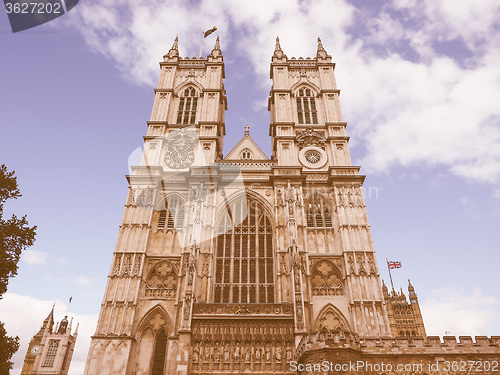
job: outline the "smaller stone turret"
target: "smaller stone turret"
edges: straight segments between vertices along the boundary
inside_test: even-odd
[[[383,282],[382,287],[389,321],[391,329],[391,333],[394,337],[405,336],[410,338],[413,337],[426,337],[425,329],[417,297],[414,288],[408,279],[409,283],[408,289],[409,295],[409,303],[402,289],[398,292],[393,289],[391,293],[388,292],[388,289]]]

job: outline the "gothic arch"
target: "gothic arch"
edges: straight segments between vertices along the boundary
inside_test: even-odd
[[[327,304],[320,312],[316,321],[316,328],[317,332],[324,332],[340,330],[346,331],[350,331],[349,323],[344,316],[336,307],[331,304]]]
[[[192,87],[196,90],[197,97],[201,97],[201,93],[202,93],[204,89],[202,85],[194,79],[190,78],[190,79],[186,81],[179,84],[178,86],[174,88],[174,95],[178,97],[182,95],[182,94],[187,88]]]
[[[314,97],[318,98],[321,90],[317,85],[306,79],[301,79],[291,87],[292,97],[296,97],[298,90],[305,88],[309,89],[314,93]]]
[[[342,295],[343,284],[342,281],[343,277],[341,272],[337,266],[331,261],[327,259],[320,259],[313,265],[311,272],[311,282],[312,294],[317,296],[328,295]]]
[[[216,215],[216,224],[220,223],[221,219],[227,212],[227,206],[229,206],[236,201],[243,199],[256,201],[261,204],[265,211],[267,216],[270,218],[274,229],[274,213],[273,209],[267,200],[257,193],[251,190],[245,189],[241,189],[244,191],[239,191],[232,194],[226,198],[224,202],[217,208]]]
[[[154,307],[149,310],[144,316],[138,326],[136,333],[138,336],[143,334],[148,328],[155,334],[161,329],[165,329],[167,335],[172,332],[173,326],[170,318],[168,314],[163,307],[158,304]]]

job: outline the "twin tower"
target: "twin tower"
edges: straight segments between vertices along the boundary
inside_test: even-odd
[[[362,190],[364,178],[351,163],[345,125],[342,116],[332,60],[319,41],[315,58],[287,58],[277,38],[270,71],[272,85],[268,102],[272,155],[269,159],[252,139],[247,128],[243,137],[227,156],[223,156],[227,100],[223,82],[224,64],[218,39],[208,58],[179,58],[177,39],[160,64],[161,71],[140,165],[134,166],[128,176],[129,190],[97,327],[90,346],[85,374],[129,375],[230,374],[292,374],[297,363],[304,365],[325,358],[363,358],[378,352],[366,349],[368,341],[382,353],[395,353],[399,342],[427,342],[416,295],[410,287],[410,299],[382,287]],[[229,131],[237,131],[241,126],[232,124]]]

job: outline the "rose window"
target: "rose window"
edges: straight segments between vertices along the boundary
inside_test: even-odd
[[[318,151],[314,150],[310,150],[306,152],[304,156],[307,161],[312,164],[317,164],[321,159],[321,155]]]

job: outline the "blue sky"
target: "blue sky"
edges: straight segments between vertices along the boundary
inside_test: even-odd
[[[5,12],[0,11],[0,162],[15,170],[23,197],[6,205],[7,213],[28,214],[30,222],[38,226],[37,243],[24,254],[16,277],[0,305],[0,319],[6,322],[9,333],[21,336],[21,349],[16,355],[15,373],[20,371],[28,342],[56,300],[56,316],[61,320],[70,296],[74,296],[70,312],[80,324],[80,334],[70,374],[81,374],[97,318],[127,193],[128,156],[142,143],[153,102],[160,58],[167,52],[178,33],[181,56],[197,56],[202,31],[217,25],[226,68],[227,99],[225,154],[243,136],[245,123],[261,149],[269,155],[267,99],[270,87],[269,66],[276,35],[280,36],[282,48],[289,57],[315,56],[317,35],[335,62],[344,118],[347,122],[353,163],[362,166],[369,217],[381,276],[388,281],[384,258],[402,261],[403,268],[393,272],[394,284],[406,290],[408,277],[419,295],[428,335],[500,335],[499,249],[500,237],[500,53],[500,4],[495,1],[360,1],[324,0],[309,2],[292,0],[243,2],[226,0],[180,1],[106,0],[82,2],[66,16],[36,28],[12,35]],[[204,55],[209,54],[215,40],[215,34],[204,40]]]

